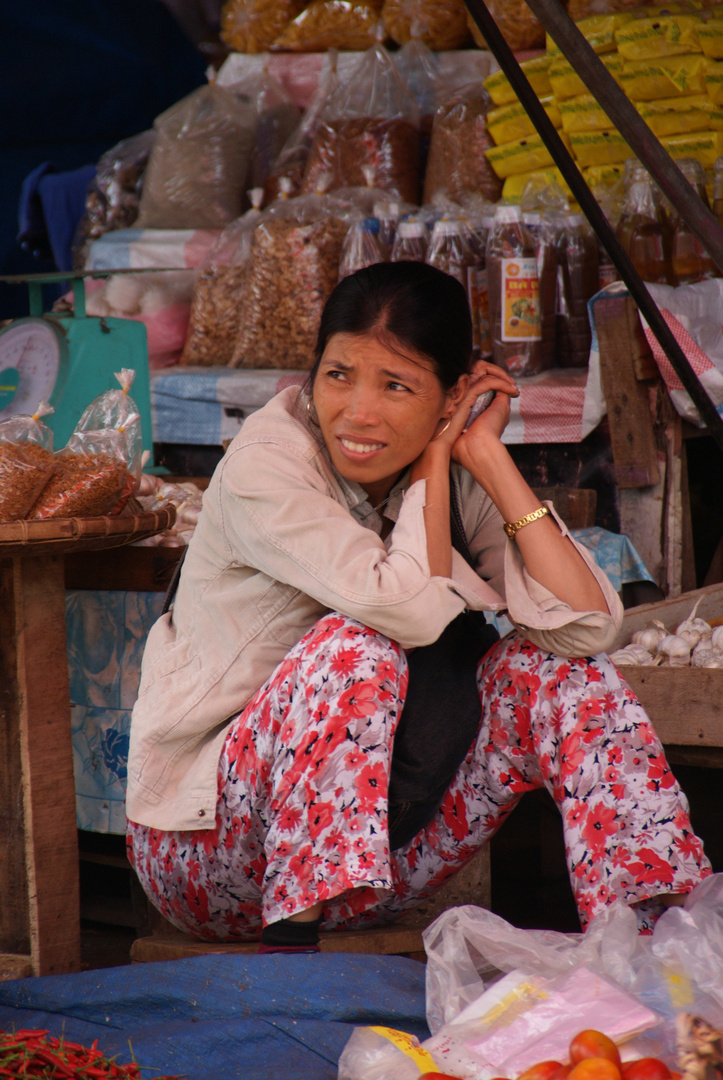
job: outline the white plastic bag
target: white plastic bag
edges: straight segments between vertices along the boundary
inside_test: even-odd
[[[690,363],[700,382],[720,414],[723,414],[723,279],[716,278],[677,287],[652,284],[646,286]],[[641,316],[644,331],[676,410],[680,416],[700,427],[705,426],[693,402],[646,322]]]

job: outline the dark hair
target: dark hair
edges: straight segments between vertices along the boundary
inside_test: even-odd
[[[466,291],[456,279],[435,267],[419,262],[402,261],[374,264],[342,279],[331,293],[322,312],[315,354],[315,362],[309,376],[309,384],[312,388],[323,353],[330,338],[337,333],[364,334],[379,333],[380,337],[390,337],[406,348],[430,360],[443,388],[450,391],[461,375],[469,373],[472,356],[472,322]]]

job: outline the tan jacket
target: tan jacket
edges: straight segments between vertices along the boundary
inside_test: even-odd
[[[591,655],[612,645],[623,613],[616,592],[583,547],[578,547],[602,587],[612,615],[574,612],[526,574],[516,545],[507,541],[496,506],[463,469],[456,470],[463,519],[477,573],[454,551],[452,578],[430,577],[423,515],[425,481],[406,487],[403,477],[383,512],[396,523],[386,543],[380,539],[382,523],[359,485],[343,480],[334,470],[317,429],[309,425],[300,388],[289,387],[247,420],[214,472],[189,549],[172,612],[160,618],[147,635],[139,694],[132,718],[128,768],[127,813],[131,820],[162,829],[213,828],[217,791],[217,767],[228,721],[250,701],[294,644],[324,614],[332,609],[361,621],[408,648],[431,643],[462,609],[508,610],[510,619],[539,646],[562,655]]]

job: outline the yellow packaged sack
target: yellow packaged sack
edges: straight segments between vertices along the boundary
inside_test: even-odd
[[[698,29],[703,24],[700,16],[689,14],[679,14],[637,19],[633,20],[615,31],[615,39],[618,51],[627,60],[645,60],[677,55],[701,53],[702,49],[698,36]]]
[[[558,101],[564,100],[589,92],[586,86],[571,64],[563,57],[559,57],[551,62],[548,71],[548,79],[552,92]],[[619,74],[623,69],[624,59],[616,53],[600,56],[601,61],[615,79],[619,81]]]
[[[582,174],[589,187],[593,190],[598,187],[612,187],[622,178],[623,172],[623,163],[617,164],[607,164],[591,166],[582,170]]]
[[[552,184],[557,184],[567,193],[572,194],[559,169],[555,166],[545,168],[519,174],[508,177],[504,182],[502,192],[502,199],[508,202],[519,203],[527,185],[531,182],[540,187]]]
[[[568,133],[575,131],[593,131],[606,129],[610,127],[611,123],[610,119],[592,94],[586,93],[559,102],[559,107],[562,129]]]
[[[703,54],[707,57],[718,60],[723,59],[723,18],[715,18],[705,22],[701,22],[697,32],[699,41]]]
[[[612,12],[607,14],[597,14],[591,15],[576,22],[576,27],[597,54],[604,54],[616,51],[615,32],[635,18],[633,12]],[[546,41],[547,54],[552,57],[561,56],[561,51],[550,35],[546,34]]]
[[[485,156],[500,180],[524,172],[529,172],[552,165],[553,160],[541,137],[537,134],[529,137],[491,148],[485,151]],[[561,133],[561,137],[569,151],[570,147],[568,137]]]
[[[705,92],[713,104],[718,105],[723,105],[723,62],[712,60],[707,60],[704,81]]]
[[[550,61],[549,56],[543,55],[520,63],[521,68],[538,98],[550,95],[551,89],[547,74]],[[517,101],[517,97],[505,74],[500,69],[484,80],[484,85],[494,104],[499,106],[509,104]]]
[[[638,112],[658,138],[685,132],[689,133],[709,129],[709,111],[701,103],[701,96],[693,95],[677,99],[663,99],[656,101],[637,103],[636,107]],[[675,100],[681,107],[673,107]]]
[[[576,160],[581,167],[620,163],[632,155],[631,149],[616,129],[611,128],[603,131],[591,132],[574,132],[569,135],[572,152]]]
[[[487,130],[495,145],[499,145],[519,139],[535,133],[535,128],[524,107],[518,100],[508,105],[498,107],[489,111],[487,115]],[[554,97],[550,95],[539,100],[555,129],[561,128],[560,110]]]
[[[707,87],[706,70],[711,63],[701,54],[688,54],[681,56],[664,58],[658,61],[646,60],[635,61],[623,60],[622,70],[616,77],[621,87],[632,101],[646,101],[675,96],[682,96],[707,92],[710,97],[710,91]]]
[[[675,135],[661,139],[661,143],[673,158],[686,157],[694,158],[700,162],[704,169],[713,169],[716,158],[723,155],[723,131],[710,131],[690,134]]]

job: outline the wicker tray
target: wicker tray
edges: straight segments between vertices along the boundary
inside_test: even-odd
[[[0,558],[9,558],[21,555],[63,554],[74,551],[112,548],[130,544],[172,527],[176,517],[176,509],[172,505],[161,510],[111,516],[103,516],[87,518],[54,518],[43,520],[23,520],[0,525]]]

